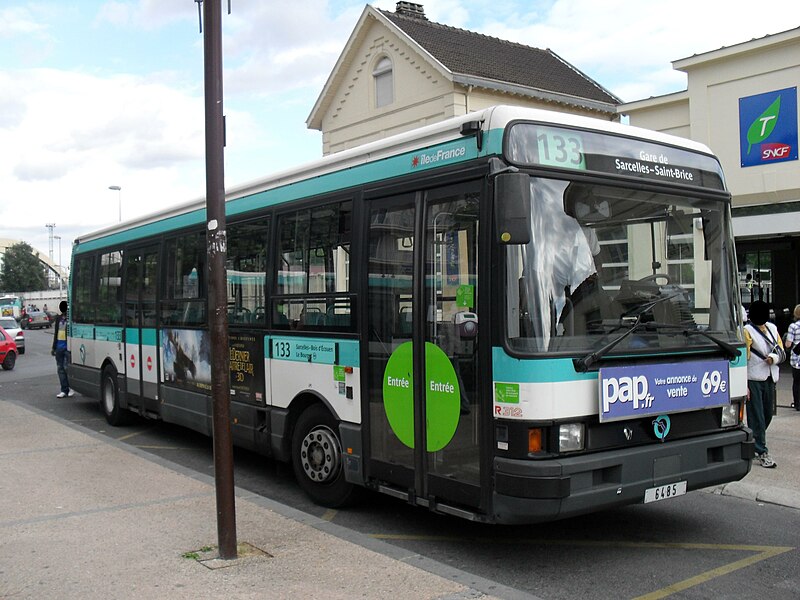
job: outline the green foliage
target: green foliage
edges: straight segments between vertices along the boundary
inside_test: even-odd
[[[42,290],[47,287],[47,280],[46,269],[39,260],[35,251],[28,243],[21,242],[8,247],[3,257],[2,268],[0,272],[0,289],[9,292],[22,292]]]

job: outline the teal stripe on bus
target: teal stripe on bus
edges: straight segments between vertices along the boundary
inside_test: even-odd
[[[71,324],[70,329],[70,336],[74,338],[85,339],[94,339],[95,335],[93,334],[95,333],[94,326],[90,325],[78,324]]]
[[[597,373],[577,373],[574,368],[572,358],[541,358],[519,359],[510,356],[500,347],[493,347],[492,354],[493,380],[497,381],[527,383],[550,383],[597,379]]]
[[[518,359],[510,356],[500,347],[493,347],[492,352],[493,380],[498,381],[528,383],[553,383],[597,379],[598,372],[580,373],[575,371],[572,357],[558,358],[534,358]],[[729,364],[731,368],[746,367],[746,360],[744,348],[739,348],[741,354]],[[679,355],[690,356],[695,353],[673,353],[664,357],[672,360]]]
[[[226,203],[226,215],[231,216],[328,192],[392,178],[467,161],[483,156],[501,153],[503,129],[486,132],[482,149],[479,154],[473,137],[467,137],[373,162],[348,168],[236,199]],[[98,239],[85,242],[75,249],[75,254],[124,243],[182,228],[200,224],[206,222],[206,211],[204,207],[187,213],[167,218]],[[438,152],[454,154],[452,159],[438,158]]]
[[[157,331],[153,328],[144,328],[140,329],[136,328],[126,328],[125,338],[127,343],[132,344],[141,344],[147,346],[157,346]]]
[[[102,326],[95,326],[95,339],[102,341],[113,341],[120,342],[122,339],[122,328],[118,327]]]
[[[157,346],[157,331],[153,328],[142,328],[141,331],[141,344],[148,346]]]

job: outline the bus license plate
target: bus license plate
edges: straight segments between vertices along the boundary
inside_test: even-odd
[[[685,495],[687,490],[687,481],[682,481],[674,483],[660,486],[645,490],[644,503],[648,503],[662,500],[678,496]]]

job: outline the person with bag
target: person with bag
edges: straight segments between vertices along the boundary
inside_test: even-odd
[[[748,399],[746,404],[748,425],[753,430],[757,463],[766,468],[774,468],[778,465],[769,454],[766,442],[766,431],[771,422],[776,391],[776,383],[779,379],[779,365],[786,357],[776,326],[769,321],[769,307],[764,301],[755,301],[749,306],[749,320],[744,328],[747,353]]]
[[[70,388],[69,380],[67,372],[67,351],[68,305],[67,301],[61,301],[59,305],[59,309],[61,313],[55,321],[54,331],[51,354],[55,357],[60,384],[60,392],[55,396],[58,398],[70,397],[74,396],[74,392]]]
[[[800,304],[795,306],[793,313],[794,322],[790,324],[784,342],[784,346],[790,357],[790,364],[792,368],[792,393],[793,401],[792,406],[796,411],[800,411]]]

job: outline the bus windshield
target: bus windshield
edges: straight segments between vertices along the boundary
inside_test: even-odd
[[[601,184],[531,177],[531,238],[528,244],[506,247],[506,330],[510,349],[522,353],[559,352],[579,353],[596,350],[634,326],[637,332],[620,340],[613,352],[674,351],[715,347],[708,335],[726,342],[737,342],[736,291],[728,205],[725,201]]]

